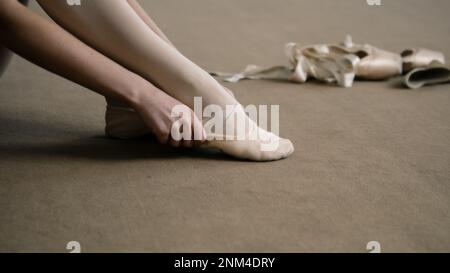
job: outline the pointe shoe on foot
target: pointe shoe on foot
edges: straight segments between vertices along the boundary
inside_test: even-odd
[[[450,69],[446,67],[439,61],[433,61],[429,66],[416,68],[412,70],[406,75],[404,79],[404,83],[408,88],[413,89],[419,88],[426,85],[430,85],[446,83],[450,83]]]
[[[424,67],[429,66],[433,62],[438,62],[442,65],[446,64],[445,63],[445,55],[441,52],[431,50],[422,48],[416,48],[414,49],[408,49],[404,50],[401,54],[403,61],[403,72],[406,73],[416,68]]]
[[[264,151],[261,147],[261,142],[256,140],[212,140],[201,146],[206,147],[215,148],[220,150],[226,154],[239,159],[260,162],[275,161],[287,158],[295,151],[294,147],[291,141],[287,139],[279,138],[278,148],[273,151]]]
[[[241,140],[226,140],[226,136],[222,136],[222,140],[211,140],[201,145],[201,147],[208,148],[217,148],[229,155],[241,159],[255,161],[270,161],[279,160],[287,157],[294,152],[294,148],[292,144],[289,140],[281,138],[271,133],[265,131],[252,124],[253,128],[258,128],[259,135],[264,135],[264,140],[258,139],[258,136],[252,136],[247,139]],[[149,129],[144,123],[135,110],[125,105],[113,100],[107,99],[108,105],[106,109],[105,121],[106,121],[105,131],[108,136],[121,139],[130,139],[142,137],[150,133]],[[273,150],[264,149],[263,145],[267,145],[271,143],[279,143]]]
[[[107,136],[115,138],[124,139],[130,139],[142,137],[146,135],[151,133],[149,128],[145,124],[142,120],[139,115],[135,110],[128,106],[117,101],[110,99],[106,99],[107,103],[106,111],[105,116],[105,132]]]
[[[278,136],[261,128],[247,116],[242,106],[237,104],[232,114],[225,118],[225,121],[227,130],[233,127],[233,133],[229,136],[226,132],[218,134],[211,131],[216,125],[211,126],[206,123],[205,128],[208,141],[201,146],[203,147],[216,148],[229,155],[239,159],[254,161],[273,161],[286,158],[294,152],[294,146],[290,140],[281,138]],[[246,125],[243,131],[239,129],[237,124]],[[235,120],[236,116],[239,122]],[[235,133],[239,131],[240,133]]]

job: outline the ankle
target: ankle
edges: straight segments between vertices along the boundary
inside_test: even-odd
[[[150,97],[154,97],[153,96],[158,90],[154,85],[144,80],[140,81],[135,81],[132,85],[127,91],[124,100],[122,100],[122,103],[128,104],[133,109],[137,110],[143,107]]]

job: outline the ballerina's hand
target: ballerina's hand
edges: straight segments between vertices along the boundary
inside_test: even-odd
[[[191,124],[191,138],[187,140],[184,139],[176,142],[171,136],[171,132],[173,124],[172,110],[178,105],[183,105],[182,103],[155,87],[153,87],[151,92],[142,92],[137,104],[134,108],[140,115],[143,120],[155,135],[160,143],[169,144],[174,147],[192,147],[197,144],[205,142],[206,138],[201,121],[197,117],[192,110],[186,107],[191,113],[191,121],[188,123]],[[194,140],[194,136],[201,136],[201,140]]]

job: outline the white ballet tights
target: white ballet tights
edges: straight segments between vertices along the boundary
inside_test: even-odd
[[[57,23],[89,45],[127,68],[154,83],[171,96],[193,109],[194,105],[194,97],[202,97],[203,106],[214,104],[225,109],[227,105],[235,105],[239,104],[232,96],[228,94],[220,84],[205,71],[184,56],[178,51],[170,46],[148,27],[125,0],[98,0],[82,1],[81,6],[69,6],[65,0],[38,0],[42,7]],[[206,145],[218,148],[230,155],[238,158],[259,161],[277,160],[289,156],[294,150],[292,143],[260,128],[246,131],[247,138],[243,140],[211,140]],[[131,137],[135,134],[145,132],[142,128],[138,130],[128,130],[120,126],[131,126],[126,120],[133,115],[126,113],[127,118],[119,116],[121,112],[117,105],[110,105],[109,110],[115,112],[107,114],[107,130],[110,135],[115,136],[114,131],[118,131],[118,137]],[[280,144],[272,151],[264,151],[261,146],[265,143],[260,139],[261,134],[271,142]],[[247,124],[253,122],[245,115],[241,115]],[[137,129],[137,122],[132,126]],[[112,127],[108,122],[112,122]]]

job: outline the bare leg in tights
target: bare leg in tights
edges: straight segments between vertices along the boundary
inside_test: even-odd
[[[177,141],[169,137],[173,121],[171,115],[172,108],[181,103],[143,78],[121,66],[90,47],[69,33],[58,25],[42,17],[26,8],[16,0],[1,0],[0,5],[0,66],[5,68],[12,51],[24,58],[52,72],[81,85],[92,91],[117,100],[123,101],[139,113],[139,117],[145,124],[155,135],[161,143],[169,143],[174,146],[184,146],[189,147],[193,146],[193,141]],[[201,134],[202,127],[200,121],[194,117],[193,133]]]
[[[105,116],[106,125],[105,130],[106,134],[112,137],[125,139],[138,138],[151,133],[150,128],[146,125],[137,112],[123,101],[116,100],[108,97],[107,99],[107,106]],[[136,0],[127,0],[127,1],[136,13],[152,31],[169,45],[176,49],[174,45],[140,5]],[[228,89],[224,87],[228,93],[234,97],[234,94]],[[178,142],[171,142],[172,146],[177,146]]]
[[[60,25],[86,43],[137,74],[154,83],[171,96],[192,108],[194,107],[194,97],[202,97],[204,106],[211,105],[217,105],[224,109],[229,105],[240,105],[220,84],[205,71],[196,65],[167,43],[146,25],[126,0],[100,0],[82,1],[82,6],[68,6],[65,0],[39,0],[40,4],[53,19]],[[280,138],[261,129],[257,129],[246,132],[248,139],[227,141],[221,140],[213,140],[209,142],[212,146],[216,147],[233,156],[245,159],[258,160],[276,160],[289,156],[293,151],[292,143],[288,140]],[[255,135],[276,139],[279,144],[274,151],[265,151],[261,147],[263,143],[262,139],[254,139]],[[246,115],[244,124],[253,124]]]

